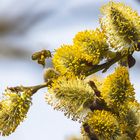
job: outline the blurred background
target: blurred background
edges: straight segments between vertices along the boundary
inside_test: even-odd
[[[70,1],[62,0],[0,0],[0,88],[1,94],[7,86],[27,85],[35,85],[43,82],[43,68],[36,63],[31,60],[31,56],[33,52],[38,51],[44,49],[48,49],[53,50],[59,46],[64,43],[71,43],[74,36],[77,32],[87,29],[94,29],[99,26],[99,21],[100,13],[99,9],[103,4],[108,2],[110,0],[68,0]],[[60,112],[55,111],[49,106],[45,102],[44,96],[44,92],[48,92],[44,89],[37,93],[33,98],[33,104],[30,109],[28,115],[27,119],[19,126],[15,133],[12,134],[8,137],[1,137],[0,135],[0,140],[64,140],[72,134],[76,135],[80,134],[80,124],[79,124],[68,119]],[[140,77],[140,62],[139,53],[134,53],[137,60],[136,65],[130,71],[130,76],[136,90],[136,95],[138,100],[140,100],[140,93],[139,89]],[[121,2],[124,2],[129,5],[140,13],[140,0],[121,0]],[[112,68],[107,74],[113,70]]]

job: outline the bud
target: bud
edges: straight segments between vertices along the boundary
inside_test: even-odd
[[[47,82],[49,80],[53,79],[58,78],[59,74],[56,70],[52,68],[49,68],[45,70],[44,73],[44,81]]]

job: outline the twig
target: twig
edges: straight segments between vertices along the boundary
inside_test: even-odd
[[[129,54],[125,54],[117,53],[115,57],[112,59],[104,63],[99,65],[95,65],[87,72],[86,76],[88,76],[101,70],[104,70],[101,72],[106,72],[111,66],[123,58]]]

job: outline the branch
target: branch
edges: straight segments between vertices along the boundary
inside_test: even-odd
[[[33,94],[37,92],[39,90],[43,88],[48,87],[51,83],[51,81],[50,81],[43,83],[43,84],[30,87],[26,87],[29,88],[32,90]]]
[[[104,70],[101,72],[106,72],[111,66],[123,58],[129,54],[126,54],[116,53],[116,56],[112,59],[104,63],[99,65],[95,65],[87,72],[86,76],[88,76],[101,70]]]
[[[48,81],[42,84],[34,86],[27,87],[21,86],[12,87],[8,88],[8,89],[12,90],[10,91],[21,92],[25,90],[30,90],[31,91],[30,94],[31,92],[33,96],[37,91],[41,89],[49,86],[52,82],[53,81],[49,80]]]
[[[89,81],[88,83],[95,93],[95,94],[97,97],[101,97],[101,93],[98,89],[95,83],[93,82],[95,81]]]

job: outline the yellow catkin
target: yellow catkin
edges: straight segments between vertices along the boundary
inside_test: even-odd
[[[70,117],[74,120],[82,120],[89,110],[89,105],[94,101],[95,97],[94,92],[90,86],[81,79],[73,76],[73,77],[68,78],[64,76],[60,76],[57,80],[54,80],[54,82],[49,89],[49,93],[46,94],[46,99],[48,103],[54,107],[54,109],[61,110],[59,111],[64,111],[66,116]]]
[[[71,74],[71,72],[75,74],[76,75],[84,74],[84,73],[88,71],[91,66],[89,64],[86,60],[86,59],[82,57],[82,53],[83,53],[82,49],[77,46],[69,45],[62,45],[61,47],[57,49],[55,53],[53,58],[53,62],[55,69],[59,71],[62,75],[70,72]]]
[[[94,65],[99,64],[102,59],[105,58],[108,50],[108,45],[106,39],[106,37],[103,32],[102,32],[98,29],[94,30],[88,30],[80,32],[76,34],[73,40],[73,45],[63,45],[59,48],[56,51],[53,58],[53,63],[56,70],[58,70],[61,74],[65,74],[68,72],[72,72],[76,75],[82,74],[83,75]]]
[[[101,110],[103,111],[96,110],[93,112],[88,114],[88,116],[87,116],[85,121],[83,122],[86,123],[89,127],[90,131],[94,136],[94,134],[101,140],[112,140],[116,139],[120,132],[119,127],[119,125],[115,116],[109,112],[107,111]]]
[[[123,111],[123,108],[126,108],[122,105],[126,102],[129,101],[134,101],[135,97],[134,96],[135,94],[133,86],[130,81],[129,76],[128,69],[125,67],[119,66],[121,67],[116,68],[115,72],[112,74],[111,74],[105,78],[104,83],[103,82],[101,93],[102,91],[102,95],[105,100],[110,107],[116,107],[116,109],[119,107],[121,107]]]
[[[137,47],[140,41],[140,18],[137,12],[132,10],[132,8],[122,3],[116,2],[112,2],[112,1],[102,7],[101,11],[103,15],[103,16],[100,21],[101,21],[101,26],[103,30],[108,38],[109,43],[110,41],[111,47],[112,47],[118,50],[123,50],[123,52],[126,52],[128,49],[128,47],[130,51],[138,50],[138,47]]]
[[[28,89],[29,90],[24,90],[19,92],[13,91],[9,89],[7,89],[4,94],[4,98],[0,103],[0,132],[3,136],[7,136],[14,132],[17,127],[20,123],[21,122],[26,118],[26,115],[31,104],[31,95],[32,91]]]
[[[98,29],[94,30],[87,30],[79,32],[76,34],[73,40],[74,45],[77,45],[78,46],[83,50],[82,57],[84,57],[88,62],[93,64],[94,65],[98,64],[101,60],[105,57],[108,50],[108,46],[105,34]]]

